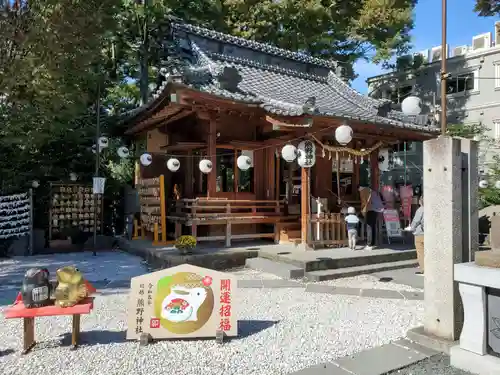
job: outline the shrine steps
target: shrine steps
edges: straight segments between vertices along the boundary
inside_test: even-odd
[[[274,251],[260,250],[257,258],[247,259],[245,263],[246,267],[278,276],[282,278],[291,279],[303,278],[313,282],[373,273],[404,268],[412,268],[418,266],[415,250],[397,250],[385,249],[353,251],[345,248],[310,251],[296,248],[291,251]],[[291,244],[286,247],[291,248]]]

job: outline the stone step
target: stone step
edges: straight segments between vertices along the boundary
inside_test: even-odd
[[[313,282],[329,280],[346,277],[350,277],[359,275],[404,268],[412,268],[417,266],[418,262],[415,260],[406,260],[402,261],[398,261],[364,265],[358,266],[324,270],[307,272],[304,275],[308,280]]]
[[[374,249],[369,251],[362,250],[360,251],[351,251],[347,254],[340,256],[325,257],[316,252],[312,251],[311,254],[318,254],[316,258],[308,259],[293,256],[289,253],[278,253],[262,250],[259,253],[259,257],[264,258],[278,262],[291,264],[297,267],[302,268],[307,272],[335,269],[369,265],[393,262],[412,260],[416,259],[416,250],[387,251]],[[292,242],[291,238],[288,242]]]
[[[289,264],[277,262],[263,258],[258,257],[246,259],[245,266],[252,269],[276,275],[283,278],[289,279],[302,278],[304,275],[304,271],[303,269]]]

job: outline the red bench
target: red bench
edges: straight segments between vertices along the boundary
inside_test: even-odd
[[[36,308],[26,308],[22,301],[21,294],[19,294],[14,304],[5,310],[4,315],[6,319],[23,318],[23,354],[28,353],[35,345],[35,318],[38,317],[72,315],[72,349],[76,349],[78,345],[80,330],[80,316],[83,314],[88,314],[92,311],[94,298],[89,296],[73,307],[66,307],[64,308],[54,305]]]

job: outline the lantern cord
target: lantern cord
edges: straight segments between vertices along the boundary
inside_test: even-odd
[[[321,147],[329,151],[334,152],[340,152],[344,153],[345,152],[349,154],[357,156],[362,157],[369,155],[376,150],[384,146],[384,142],[378,142],[373,146],[370,148],[363,151],[345,147],[339,147],[326,145],[322,143],[319,139],[312,134],[309,136]]]

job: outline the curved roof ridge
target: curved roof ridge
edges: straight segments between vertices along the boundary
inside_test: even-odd
[[[294,60],[299,62],[317,65],[323,67],[335,70],[337,67],[337,63],[335,62],[309,56],[301,53],[288,50],[268,44],[254,41],[219,32],[206,28],[195,25],[182,22],[178,20],[171,24],[171,28],[193,33],[204,37],[236,45],[241,47],[248,48],[263,52],[269,54]]]

